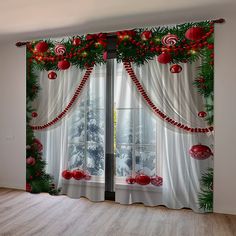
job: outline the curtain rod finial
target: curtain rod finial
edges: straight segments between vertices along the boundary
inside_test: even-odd
[[[221,18],[220,19],[214,20],[212,21],[215,23],[225,23],[225,19]]]

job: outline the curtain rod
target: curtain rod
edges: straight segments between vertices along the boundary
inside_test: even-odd
[[[28,41],[22,41],[24,42],[20,41],[15,44],[17,47],[21,47],[26,45],[30,42]],[[225,23],[225,19],[223,18],[219,18],[221,19],[212,20],[211,22],[219,24]],[[106,34],[109,36],[114,36],[115,33],[113,32]]]

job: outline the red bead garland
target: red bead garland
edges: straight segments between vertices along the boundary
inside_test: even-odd
[[[184,130],[188,132],[197,133],[204,133],[211,132],[215,129],[213,127],[203,128],[192,128],[178,122],[172,119],[158,109],[154,104],[149,97],[141,84],[137,78],[131,66],[130,62],[123,62],[123,64],[132,81],[133,81],[138,91],[139,91],[146,102],[157,115],[164,120],[170,124],[174,126]]]
[[[34,130],[40,130],[45,129],[53,125],[62,119],[66,114],[72,106],[77,99],[90,76],[93,70],[93,67],[89,67],[86,71],[83,77],[83,78],[80,83],[74,94],[69,103],[63,111],[55,118],[51,121],[43,125],[37,126],[32,126],[30,127]]]

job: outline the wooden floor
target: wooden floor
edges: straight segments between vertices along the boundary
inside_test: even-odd
[[[0,189],[0,236],[11,236],[26,236],[30,235],[51,236],[81,236],[142,236],[202,236],[229,236],[236,235],[236,216],[219,214],[198,214],[194,213],[190,210],[171,210],[164,207],[146,207],[140,204],[126,206],[117,204],[108,201],[97,203],[92,202],[84,198],[78,199],[71,199],[65,196],[51,196],[47,194],[39,194],[35,195],[20,191],[5,189]]]

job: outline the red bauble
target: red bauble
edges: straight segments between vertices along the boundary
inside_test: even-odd
[[[65,60],[61,60],[63,61],[59,61],[57,65],[60,70],[65,70],[69,68],[70,66],[70,62],[69,62]]]
[[[35,51],[39,53],[43,53],[47,51],[49,47],[47,43],[43,41],[38,42],[35,46]]]
[[[198,114],[199,117],[203,118],[207,116],[207,113],[204,111],[200,111]]]
[[[190,150],[189,151],[190,156],[194,158],[195,159],[199,160],[203,160],[208,158],[212,155],[213,155],[212,151],[211,150],[208,146],[199,144],[197,145],[192,146]]]
[[[85,174],[83,170],[74,170],[72,173],[74,179],[79,180],[83,179],[84,177],[85,179]]]
[[[214,44],[209,44],[208,47],[209,50],[213,50],[214,48]]]
[[[26,183],[26,190],[27,192],[31,192],[32,190],[32,188],[30,184],[28,183]]]
[[[196,40],[198,40],[202,38],[204,34],[204,29],[201,27],[192,27],[190,28],[186,31],[185,36],[187,39],[195,41]]]
[[[144,31],[143,33],[142,31],[141,38],[141,39],[145,41],[149,40],[152,36],[152,32],[150,31]]]
[[[144,174],[138,174],[135,178],[136,183],[140,184],[141,185],[148,185],[149,184],[151,179],[150,178],[150,177]]]
[[[35,137],[33,146],[40,152],[43,150],[43,146],[39,139],[36,139]]]
[[[173,73],[180,73],[182,71],[182,67],[180,65],[176,64],[172,65],[170,68],[170,72]]]
[[[72,45],[77,46],[79,46],[81,43],[81,39],[79,38],[74,38],[72,42]]]
[[[35,165],[36,161],[34,157],[28,157],[27,159],[26,157],[26,162],[27,164],[32,166]]]
[[[171,59],[171,54],[170,54],[167,52],[163,52],[157,57],[159,58],[157,58],[159,63],[164,64],[166,64],[170,62],[172,58]]]
[[[130,184],[134,184],[136,181],[134,177],[130,176],[126,178],[126,183]]]
[[[32,112],[31,115],[34,119],[35,118],[38,116],[38,113],[36,112]]]
[[[163,182],[163,178],[161,176],[157,176],[157,175],[153,177],[151,177],[151,184],[155,186],[162,186]]]
[[[72,174],[71,171],[67,170],[64,170],[62,173],[62,177],[66,179],[67,179],[67,180],[72,178]]]
[[[57,73],[54,71],[50,71],[48,74],[48,78],[52,80],[53,80],[57,78]]]

